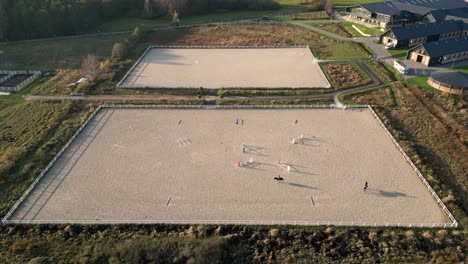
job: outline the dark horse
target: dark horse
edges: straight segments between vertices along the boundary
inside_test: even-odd
[[[279,175],[277,176],[279,177],[274,177],[274,180],[279,181],[284,181],[284,178]]]

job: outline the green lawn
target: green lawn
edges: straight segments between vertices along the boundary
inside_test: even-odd
[[[363,35],[358,32],[353,26],[353,25],[360,29],[363,33],[373,35],[379,35],[383,33],[377,28],[371,28],[361,25],[356,24],[351,22],[343,22],[341,23],[340,23],[345,29],[355,37],[363,37]]]
[[[371,35],[381,35],[382,33],[379,28],[371,28],[361,25],[355,24],[355,26],[363,32],[363,33]]]
[[[410,49],[407,47],[401,47],[399,48],[393,48],[388,50],[389,53],[393,56],[399,56],[396,58],[400,59],[404,59],[406,57],[407,51]]]
[[[464,65],[466,66],[462,66],[453,68],[453,70],[463,72],[468,74],[468,65]]]
[[[39,41],[17,44],[1,45],[0,49],[3,53],[0,54],[0,69],[7,70],[41,70],[66,69],[73,69],[80,68],[82,60],[87,54],[91,53],[95,55],[99,58],[108,57],[111,53],[112,47],[115,42],[121,41],[127,37],[126,35],[115,35],[117,36],[84,37],[72,39],[54,40]]]
[[[15,93],[11,93],[10,95],[6,96],[0,96],[0,111],[10,106],[11,106],[25,102],[25,101],[21,96],[21,94]]]
[[[428,77],[424,77],[420,76],[418,77],[414,77],[407,80],[405,81],[410,85],[414,85],[420,88],[420,89],[428,91],[434,93],[442,93],[428,84],[427,85]]]

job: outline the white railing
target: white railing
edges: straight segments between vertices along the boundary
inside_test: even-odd
[[[1,74],[9,73],[9,75],[1,79],[0,78],[0,83],[4,82],[18,74],[31,74],[33,75],[27,78],[27,79],[23,81],[19,84],[15,86],[0,86],[0,91],[17,91],[41,75],[41,72],[39,71],[0,71],[0,75]]]
[[[205,110],[214,109],[220,110],[225,109],[336,109],[338,108],[335,104],[323,105],[318,104],[308,105],[158,105],[144,104],[140,105],[130,104],[105,104],[100,107],[105,108],[123,108],[146,109],[207,109]],[[353,105],[348,108],[367,108],[367,105]]]
[[[0,70],[0,74],[6,74],[6,76],[2,78],[0,78],[0,83],[1,83],[7,80],[13,76],[14,76],[14,74],[10,72],[11,73],[5,72],[1,72]]]
[[[93,112],[86,120],[69,140],[56,155],[49,163],[43,171],[39,175],[26,191],[23,194],[4,217],[2,220],[3,223],[14,223],[9,219],[19,206],[36,186],[49,170],[61,156],[64,152],[88,124],[100,110],[102,106],[98,106]]]
[[[437,227],[441,228],[454,227],[458,227],[458,223],[456,220],[414,164],[391,134],[370,105],[354,105],[346,106],[349,108],[367,108],[382,127],[395,145],[403,155],[420,179],[426,186],[448,217],[451,223],[402,223],[380,222],[360,222],[338,221],[298,221],[254,220],[13,220],[9,219],[34,188],[70,145],[100,110],[104,108],[109,108],[113,109],[117,108],[162,109],[322,109],[334,109],[337,107],[333,104],[327,105],[143,105],[121,104],[105,104],[97,107],[42,172],[9,211],[1,221],[5,224],[11,223],[20,224],[61,224],[63,223],[72,224],[157,224],[161,223],[168,224],[236,224],[259,225],[283,225],[326,226],[368,226],[391,227]]]
[[[238,224],[247,225],[290,225],[313,226],[360,226],[365,227],[369,226],[376,227],[398,227],[441,228],[454,227],[449,223],[402,223],[380,222],[361,222],[339,221],[292,221],[270,220],[202,220],[198,219],[186,220],[140,220],[136,219],[132,220],[99,220],[93,219],[95,220],[7,220],[3,223],[26,224],[205,224],[228,225],[234,225]]]
[[[451,213],[447,208],[443,202],[435,192],[422,174],[414,164],[389,131],[370,105],[368,107],[371,112],[378,122],[384,129],[386,133],[390,138],[394,144],[406,160],[416,173],[417,174],[419,178],[428,189],[439,205],[452,223],[449,227],[458,227],[458,223]]]

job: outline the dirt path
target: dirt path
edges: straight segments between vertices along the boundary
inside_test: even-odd
[[[193,100],[198,98],[195,96],[183,96],[161,95],[96,95],[80,96],[58,95],[24,95],[23,98],[29,101],[59,101],[63,100],[86,101],[146,101],[169,100]],[[345,106],[339,101],[339,96],[346,93],[353,92],[382,85],[382,81],[360,60],[354,60],[370,77],[372,79],[372,83],[366,85],[344,89],[331,91],[326,93],[310,95],[286,96],[225,96],[223,100],[272,100],[285,99],[289,100],[300,99],[310,99],[331,98],[336,106],[341,107]],[[210,91],[207,96],[202,97],[209,104],[215,104],[219,97],[217,96],[215,91]]]

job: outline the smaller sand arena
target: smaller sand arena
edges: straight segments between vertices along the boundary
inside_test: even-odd
[[[119,86],[123,88],[197,88],[201,87],[210,89],[227,88],[329,88],[330,85],[319,65],[314,58],[308,47],[299,48],[174,48],[153,48],[149,49],[123,79]]]

